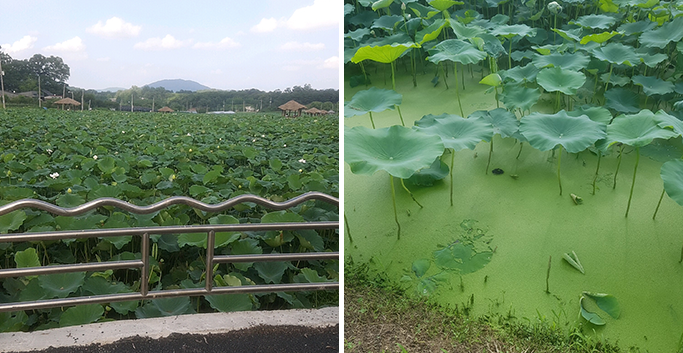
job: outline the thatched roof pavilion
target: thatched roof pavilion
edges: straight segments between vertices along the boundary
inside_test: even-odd
[[[158,108],[158,112],[168,113],[173,112],[174,112],[174,110],[166,106],[163,107],[159,109]]]
[[[318,109],[314,107],[303,111],[305,113],[316,116],[319,115],[327,114],[327,111]]]
[[[73,99],[69,98],[64,98],[54,102],[53,104],[58,104],[62,106],[62,109],[64,109],[64,105],[68,105],[79,106],[81,105],[81,103]]]
[[[286,103],[282,105],[281,104],[278,108],[282,110],[283,114],[283,116],[288,115],[289,115],[289,112],[293,112],[293,116],[299,116],[301,115],[301,111],[307,107],[293,100],[291,100]]]

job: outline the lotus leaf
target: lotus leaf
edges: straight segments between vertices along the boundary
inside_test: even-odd
[[[372,174],[379,170],[385,170],[391,175],[403,179],[408,178],[416,171],[430,166],[435,159],[443,153],[444,146],[439,137],[430,135],[400,126],[391,126],[391,127],[373,130],[362,127],[345,128],[345,160],[349,165],[353,173],[360,174]]]
[[[435,181],[441,180],[445,178],[449,173],[449,168],[446,163],[442,162],[438,156],[430,167],[422,169],[414,173],[411,177],[406,180],[406,183],[418,186],[433,186]]]
[[[446,25],[446,21],[442,19],[438,19],[428,26],[418,32],[416,36],[418,43],[423,44],[423,43],[437,39],[442,30]]]
[[[668,196],[677,203],[683,207],[683,160],[678,159],[676,160],[672,160],[667,162],[662,165],[660,174],[664,184],[664,188]]]
[[[437,52],[426,59],[434,63],[438,63],[442,61],[447,60],[464,64],[471,64],[476,63],[486,58],[487,54],[479,50],[472,45],[459,39],[451,39],[440,42],[433,48]]]
[[[493,127],[493,133],[498,134],[505,138],[511,136],[518,131],[519,126],[519,122],[513,113],[507,110],[501,108],[498,108],[488,111],[483,110],[477,111],[471,114],[467,119],[479,119],[489,124]]]
[[[412,270],[416,276],[417,277],[419,278],[423,276],[431,266],[431,261],[427,259],[417,259],[419,260],[414,261],[412,265]]]
[[[657,53],[638,52],[639,57],[640,55],[641,62],[642,62],[647,66],[651,68],[653,68],[668,58],[667,54]]]
[[[428,1],[429,5],[435,8],[440,11],[443,11],[455,5],[460,5],[464,4],[464,3],[460,1],[446,0],[430,0],[432,1]]]
[[[537,77],[537,81],[547,92],[559,91],[567,95],[574,95],[579,88],[583,86],[586,80],[586,76],[580,72],[554,67],[555,68],[545,68],[538,73]]]
[[[554,28],[552,30],[563,38],[570,42],[579,42],[581,39],[581,35],[583,31],[582,28],[578,28],[567,30],[565,30]]]
[[[248,294],[225,294],[221,295],[217,295],[203,296],[209,303],[211,307],[222,312],[226,312],[247,311],[253,309],[253,304],[251,299]]]
[[[641,111],[638,106],[639,98],[637,94],[629,90],[622,88],[614,88],[605,92],[605,97],[606,101],[604,106],[611,109],[624,113],[633,113]]]
[[[675,132],[663,128],[657,125],[655,121],[655,114],[649,110],[645,109],[636,114],[628,115],[620,115],[614,118],[613,122],[607,127],[607,133],[608,145],[612,145],[616,143],[621,143],[635,147],[642,147],[651,143],[655,138],[664,139],[668,139],[677,136]]]
[[[622,33],[625,35],[629,35],[638,34],[650,31],[656,27],[658,23],[647,20],[643,20],[641,21],[633,22],[629,23],[625,23],[621,25],[617,28],[617,31]]]
[[[14,256],[15,263],[17,264],[17,268],[33,267],[37,267],[41,266],[37,253],[35,248],[28,248],[21,251],[17,251]]]
[[[582,294],[594,300],[600,309],[604,311],[612,317],[618,319],[620,315],[620,307],[618,303],[616,298],[612,295],[603,293],[593,293],[584,291]]]
[[[533,105],[537,103],[541,95],[540,89],[534,88],[530,88],[512,84],[508,85],[504,85],[504,91],[502,94],[502,101],[507,108],[511,110],[520,109],[524,111],[530,110]]]
[[[177,298],[167,298],[155,299],[136,309],[135,313],[137,318],[146,318],[168,316],[175,316],[185,314],[194,313],[191,302],[189,297],[179,297]]]
[[[450,20],[449,23],[455,34],[458,39],[469,39],[477,37],[487,32],[484,29],[478,26],[467,26],[459,22],[454,20]]]
[[[611,31],[613,32],[605,32],[588,35],[581,38],[580,44],[584,45],[590,42],[600,43],[600,44],[605,42],[617,35],[621,34],[622,33],[615,31]]]
[[[494,27],[492,31],[490,32],[492,35],[504,37],[508,39],[518,35],[524,37],[529,36],[533,36],[536,34],[536,30],[524,24],[516,24],[514,25],[505,25]]]
[[[593,49],[592,52],[597,59],[614,64],[624,64],[630,66],[641,61],[634,51],[634,48],[620,43],[609,43],[607,45]]]
[[[352,59],[350,60],[355,64],[367,59],[383,63],[391,63],[401,56],[406,50],[418,46],[412,42],[395,42],[395,43],[373,46],[371,45],[359,47]]]
[[[373,11],[375,11],[382,8],[389,7],[393,2],[393,0],[378,0],[374,2],[373,2],[371,7]]]
[[[512,68],[507,70],[503,70],[499,71],[499,73],[505,82],[509,79],[516,83],[522,83],[531,82],[535,80],[539,70],[536,66],[530,63],[525,66],[516,66]]]
[[[434,254],[435,264],[442,268],[450,270],[457,270],[462,275],[472,273],[481,269],[490,262],[493,253],[489,251],[479,252],[475,252],[472,244],[464,244],[461,242],[457,242],[440,250],[435,251]]]
[[[413,129],[431,135],[439,137],[445,147],[458,151],[464,149],[474,149],[481,140],[489,141],[493,134],[493,127],[487,122],[477,119],[466,119],[456,115],[446,114],[436,116],[429,114],[415,122]]]
[[[501,76],[497,73],[493,73],[484,77],[479,83],[494,87],[498,87],[502,84],[502,80]]]
[[[646,31],[642,33],[638,40],[642,44],[648,47],[663,48],[671,42],[679,42],[683,37],[683,17],[677,17],[672,21],[664,24],[658,28],[650,31]]]
[[[643,87],[643,91],[647,96],[656,95],[661,95],[673,92],[674,90],[674,84],[668,81],[665,81],[654,76],[646,76],[639,75],[631,77],[634,83]]]
[[[69,308],[60,316],[59,323],[60,327],[89,324],[97,321],[104,315],[104,308],[99,304],[89,304],[87,305],[81,305]]]
[[[5,234],[11,230],[17,230],[23,223],[27,217],[26,213],[22,210],[17,210],[4,215],[0,216],[0,234]]]
[[[352,97],[351,101],[345,102],[344,108],[344,117],[350,117],[365,114],[371,112],[381,112],[390,109],[394,109],[395,105],[400,105],[402,101],[402,95],[392,90],[371,87],[371,89],[359,91]]]
[[[520,124],[520,131],[532,146],[542,151],[548,151],[561,144],[569,153],[577,153],[584,150],[597,140],[605,137],[605,125],[591,120],[585,115],[574,117],[563,110],[555,114],[543,114],[535,112],[522,118]]]
[[[406,2],[408,8],[412,10],[418,17],[426,19],[431,19],[435,15],[441,12],[430,6],[426,6],[421,4],[417,2],[409,2],[411,3]]]
[[[616,23],[616,18],[606,15],[591,14],[579,17],[576,21],[571,21],[568,23],[578,25],[585,28],[589,28],[593,29],[597,28],[604,29],[608,29]]]
[[[597,314],[593,312],[588,311],[584,306],[584,302],[585,298],[583,295],[580,299],[580,309],[582,317],[588,321],[589,322],[595,325],[601,326],[606,324],[604,320]]]
[[[580,52],[574,53],[553,53],[549,55],[543,55],[535,54],[532,63],[538,68],[553,67],[576,71],[583,69],[588,65],[590,58]]]
[[[64,298],[76,291],[84,284],[85,274],[84,272],[76,272],[74,273],[62,273],[38,276],[38,281],[41,287],[49,298]]]
[[[680,135],[683,134],[683,121],[672,115],[668,114],[662,110],[656,112],[654,118],[657,123],[659,127],[673,130],[676,134]]]
[[[610,123],[613,117],[609,111],[609,110],[603,107],[600,107],[585,105],[568,112],[566,113],[571,116],[577,116],[584,115],[588,116],[591,120],[607,125]]]
[[[355,7],[351,4],[345,4],[344,7],[344,16],[346,16],[354,12],[355,11]]]
[[[614,75],[610,75],[610,73],[603,73],[600,77],[600,82],[606,83],[610,83],[614,86],[625,86],[631,83],[631,78],[627,76]]]
[[[403,21],[403,17],[398,15],[386,15],[380,17],[373,22],[372,28],[378,28],[386,30],[392,32],[397,23]]]

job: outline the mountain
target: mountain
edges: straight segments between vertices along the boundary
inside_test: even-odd
[[[189,80],[175,79],[165,79],[145,85],[153,88],[162,87],[167,90],[177,92],[183,90],[189,91],[193,91],[206,90],[211,88],[197,82]]]
[[[118,87],[108,87],[108,88],[97,90],[99,92],[116,92],[120,90],[126,90],[126,88]]]

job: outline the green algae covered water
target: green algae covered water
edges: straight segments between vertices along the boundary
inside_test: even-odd
[[[663,188],[659,172],[664,159],[682,155],[680,138],[666,143],[656,143],[643,149],[629,216],[624,218],[635,164],[635,149],[625,148],[616,188],[612,188],[618,153],[602,157],[596,193],[592,196],[592,184],[598,156],[588,151],[562,155],[562,175],[563,195],[559,195],[557,176],[557,152],[541,152],[525,144],[517,159],[520,146],[515,139],[496,136],[490,169],[499,168],[504,174],[485,173],[489,144],[482,141],[474,150],[456,151],[454,172],[454,206],[449,203],[449,176],[430,187],[409,187],[424,208],[420,208],[400,186],[396,190],[398,218],[402,228],[401,238],[397,241],[388,173],[382,171],[370,176],[352,174],[347,164],[344,170],[344,208],[353,239],[345,238],[345,258],[368,263],[404,284],[409,295],[427,295],[443,305],[470,306],[471,314],[480,315],[495,312],[528,322],[554,324],[566,330],[579,325],[586,335],[615,342],[625,350],[637,347],[644,352],[677,352],[683,328],[683,264],[679,263],[683,241],[683,208],[665,195],[655,221],[652,216]],[[403,95],[401,110],[407,126],[427,114],[460,114],[454,87],[433,86],[426,77],[418,77],[418,88],[413,87],[411,77],[397,77],[397,91]],[[490,261],[477,271],[460,276],[457,271],[443,271],[436,263],[435,252],[462,241],[471,230],[479,234],[487,250],[491,252]],[[617,320],[591,305],[607,324],[596,327],[580,317],[579,300],[583,291],[610,294],[617,298],[622,313]],[[464,113],[497,108],[493,93],[485,93],[486,88],[468,75],[461,95]],[[378,128],[401,123],[397,111],[372,114]],[[577,253],[585,271],[584,275],[562,258],[563,253]],[[346,126],[370,126],[368,115],[344,119]],[[412,267],[418,260],[430,266],[419,279]],[[350,88],[346,85],[345,101],[365,87]],[[576,205],[569,194],[578,195],[584,202]],[[550,256],[551,267],[546,294],[546,277]],[[547,111],[542,100],[533,110]],[[391,89],[387,86],[374,82],[373,86]],[[447,152],[442,161],[451,162]]]

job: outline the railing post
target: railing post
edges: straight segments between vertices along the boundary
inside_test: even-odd
[[[207,243],[206,260],[206,288],[207,293],[212,291],[213,272],[214,255],[215,239],[215,231],[211,229],[208,233]]]
[[[148,280],[150,268],[149,263],[149,242],[150,238],[149,233],[144,233],[142,236],[141,250],[143,266],[141,270],[140,289],[142,296],[146,297],[148,293]]]

